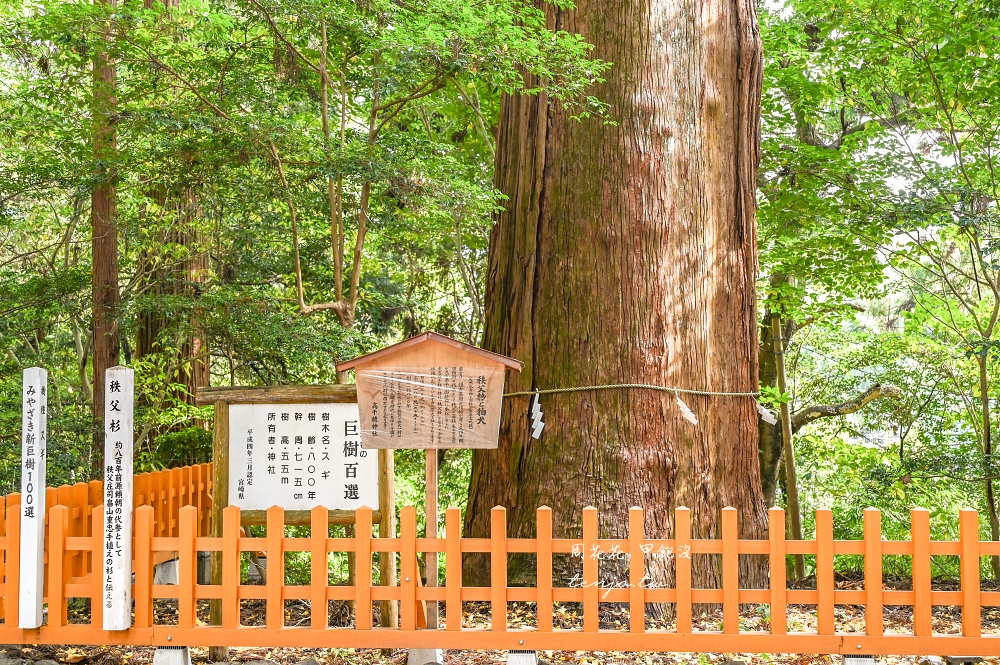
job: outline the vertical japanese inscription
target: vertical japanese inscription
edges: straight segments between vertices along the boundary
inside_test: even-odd
[[[106,370],[105,432],[104,530],[103,601],[104,605],[103,626],[104,630],[125,630],[131,627],[132,539],[134,396],[134,370],[124,367],[114,367]]]
[[[40,627],[42,623],[43,595],[43,550],[45,534],[45,510],[47,423],[47,370],[36,367],[23,370],[22,404],[21,518],[19,628],[32,629]]]

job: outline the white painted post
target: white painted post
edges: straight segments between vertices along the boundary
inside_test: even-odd
[[[134,399],[134,370],[118,366],[106,370],[105,426],[104,537],[104,598],[103,629],[111,631],[126,630],[131,627],[133,475]]]
[[[23,370],[22,403],[22,434],[20,574],[19,629],[36,629],[42,625],[43,609],[45,514],[47,419],[47,371],[37,366]]]

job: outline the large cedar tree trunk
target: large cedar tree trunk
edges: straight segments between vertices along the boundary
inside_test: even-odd
[[[755,312],[756,237],[754,191],[758,158],[761,49],[754,7],[751,0],[579,0],[571,12],[545,3],[550,27],[579,33],[596,46],[595,56],[615,63],[595,94],[610,103],[615,126],[594,118],[578,122],[544,96],[506,96],[502,101],[495,184],[509,197],[491,236],[484,347],[525,361],[525,371],[511,379],[509,391],[634,382],[731,392],[757,390],[758,346]],[[624,537],[629,506],[645,507],[647,538],[672,534],[674,508],[691,507],[694,537],[719,537],[720,509],[738,507],[742,537],[759,538],[766,535],[766,512],[759,477],[756,404],[750,397],[682,397],[700,419],[696,426],[683,418],[672,394],[639,389],[553,394],[541,398],[546,425],[540,441],[529,438],[529,400],[525,396],[505,399],[498,450],[475,451],[465,531],[474,537],[488,534],[491,507],[506,506],[511,536],[531,536],[538,505],[552,507],[556,536],[580,536],[581,508],[590,505],[600,508],[602,537]],[[719,573],[707,557],[694,557],[696,584],[716,584]],[[488,569],[469,561],[465,572],[473,583],[488,583]],[[672,582],[671,566],[653,576]],[[760,582],[764,569],[757,567],[750,583]]]
[[[115,121],[116,106],[116,72],[107,47],[96,52],[93,65],[93,153],[95,161],[95,184],[92,194],[91,216],[92,244],[93,419],[94,423],[91,457],[92,478],[103,478],[103,465],[105,385],[105,370],[120,363],[120,345],[117,309],[119,302],[116,187],[113,163],[116,156],[117,140]],[[99,4],[115,7],[115,0],[95,0]],[[113,35],[109,27],[103,34],[109,45]]]

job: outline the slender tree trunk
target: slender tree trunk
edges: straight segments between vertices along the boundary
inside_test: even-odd
[[[776,489],[779,470],[783,465],[783,446],[781,422],[772,425],[759,418],[758,423],[759,437],[758,441],[762,488],[766,506],[771,507],[776,505]],[[760,341],[759,370],[759,385],[778,386],[778,356],[776,352],[771,323],[777,312],[767,310],[764,314],[762,324],[759,328]],[[791,337],[795,330],[794,321],[786,321],[782,327],[783,347],[787,348]],[[770,289],[777,289],[789,279],[785,274],[775,273],[768,278]]]
[[[986,471],[985,489],[988,517],[990,526],[991,540],[996,541],[1000,540],[1000,518],[998,514],[992,477],[993,471],[993,457],[991,434],[991,423],[989,403],[988,359],[985,354],[978,357],[979,381],[980,396],[982,408],[983,447]],[[994,577],[1000,579],[1000,556],[991,556],[990,561]]]
[[[107,48],[98,48],[93,65],[93,153],[95,161],[95,185],[92,193],[91,214],[92,241],[93,395],[93,418],[94,424],[91,457],[92,478],[103,478],[103,420],[105,397],[105,370],[120,363],[120,343],[117,319],[117,307],[119,302],[116,186],[115,179],[116,137],[115,116],[117,108],[115,67]],[[106,44],[113,39],[111,28],[106,28],[104,35]],[[117,0],[94,0],[113,8]]]
[[[784,451],[787,511],[788,515],[787,526],[789,539],[802,541],[801,513],[799,501],[790,407],[788,402],[782,401],[780,409],[781,432]],[[788,392],[785,371],[785,344],[780,315],[774,313],[771,318],[771,337],[776,370],[777,388],[782,395]],[[794,574],[797,579],[804,578],[804,556],[798,553],[794,558]]]
[[[783,449],[781,423],[771,424],[758,418],[759,437],[758,442],[762,489],[766,506],[776,506],[776,501],[779,471],[782,467]],[[764,324],[760,326],[760,340],[759,379],[760,385],[777,386],[777,366],[769,321],[774,314],[766,311],[763,318]]]
[[[550,27],[579,33],[596,46],[595,56],[615,63],[596,94],[610,103],[616,126],[593,118],[575,122],[560,105],[541,96],[507,96],[502,100],[495,183],[509,198],[492,231],[487,285],[484,346],[525,361],[525,371],[511,379],[510,391],[633,382],[730,392],[757,390],[755,175],[758,157],[761,56],[754,5],[746,0],[580,0],[573,11],[544,4]],[[465,532],[480,537],[489,533],[491,507],[507,506],[509,531],[514,537],[533,534],[536,507],[551,506],[557,536],[579,537],[583,506],[599,507],[602,537],[625,536],[629,506],[645,507],[647,538],[672,534],[675,507],[691,507],[695,538],[718,537],[721,508],[738,507],[741,537],[756,538],[766,535],[766,511],[760,485],[755,401],[749,397],[682,396],[700,420],[696,426],[682,417],[674,395],[646,390],[607,390],[543,396],[545,429],[539,441],[529,438],[529,398],[505,399],[498,450],[475,450]],[[709,557],[694,557],[697,584],[718,584],[719,572]],[[487,583],[489,572],[470,558],[465,568],[470,580]],[[656,580],[673,581],[672,565],[653,571]],[[756,565],[751,585],[763,580],[764,569]],[[512,574],[531,574],[513,565]]]

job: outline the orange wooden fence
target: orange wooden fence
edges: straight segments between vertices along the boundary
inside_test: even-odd
[[[0,643],[137,644],[209,646],[394,647],[796,653],[1000,655],[1000,635],[983,634],[982,606],[1000,606],[1000,593],[980,590],[981,557],[1000,554],[1000,542],[980,542],[978,514],[971,510],[961,510],[959,541],[930,541],[929,512],[914,509],[911,540],[882,541],[880,512],[866,510],[863,541],[834,540],[831,511],[817,511],[815,541],[786,541],[783,512],[772,508],[768,540],[739,539],[736,510],[723,510],[720,539],[691,539],[690,511],[678,508],[673,539],[645,539],[643,510],[631,509],[627,539],[599,539],[597,510],[584,509],[582,539],[552,539],[551,510],[538,509],[536,539],[507,538],[505,509],[494,508],[490,538],[461,538],[461,515],[455,507],[447,511],[444,538],[418,538],[415,507],[402,508],[399,538],[373,538],[370,509],[358,511],[355,537],[330,538],[326,508],[313,509],[309,537],[286,537],[280,507],[267,511],[266,537],[241,536],[239,508],[225,508],[222,538],[207,537],[197,507],[180,508],[177,532],[164,537],[154,506],[139,507],[134,515],[134,625],[130,630],[112,633],[101,630],[101,579],[72,580],[67,562],[74,556],[102,551],[102,533],[70,536],[71,511],[61,506],[52,509],[49,522],[48,625],[25,632],[16,628],[19,530],[18,510],[8,509],[6,534],[0,541],[7,563],[3,592],[8,621],[0,626]],[[788,589],[785,577],[786,555],[815,555],[817,589]],[[957,591],[931,590],[931,556],[960,556],[961,588]],[[882,557],[891,555],[912,556],[912,591],[883,589]],[[739,589],[739,555],[756,555],[769,558],[770,586],[765,589]],[[864,589],[841,590],[834,587],[835,555],[864,556]],[[417,561],[420,552],[440,552],[445,559],[446,584],[434,589],[419,585]],[[467,553],[487,553],[492,584],[488,587],[464,586],[459,561]],[[508,586],[508,554],[533,554],[537,576],[535,587]],[[352,587],[328,584],[328,559],[334,552],[353,552],[357,581]],[[373,583],[373,556],[381,551],[399,554],[400,585],[386,588]],[[644,582],[649,559],[667,552],[677,569],[673,588],[656,588]],[[721,574],[721,589],[692,588],[692,560],[714,554]],[[267,554],[268,573],[265,585],[241,584],[241,552],[261,551]],[[197,585],[197,553],[219,552],[223,562],[221,585]],[[156,555],[178,552],[180,573],[178,585],[153,585],[153,567]],[[647,602],[673,604],[677,623],[672,630],[648,630],[644,620]],[[285,576],[286,552],[310,553],[311,584],[288,584]],[[933,606],[955,606],[961,609],[961,634],[937,634],[932,623]],[[373,628],[373,600],[400,600],[400,628]],[[553,559],[578,556],[583,580],[572,586],[553,584]],[[884,606],[911,606],[913,617],[911,633],[885,633]],[[814,632],[790,632],[786,612],[790,604],[812,606],[818,625]],[[705,603],[721,605],[723,622],[721,631],[699,630],[692,616],[693,606]],[[837,605],[864,606],[865,632],[837,632]],[[420,630],[418,601],[444,601],[444,630]],[[492,624],[488,629],[463,626],[462,602],[483,601],[491,608]],[[740,630],[740,606],[769,605],[770,621],[767,630]],[[508,603],[537,603],[537,623],[528,629],[508,625]],[[597,586],[602,563],[601,551],[627,568],[627,583]],[[628,608],[628,625],[615,631],[599,626],[599,612],[606,602]],[[329,627],[328,602],[335,600],[354,601],[353,627]],[[580,603],[583,625],[574,629],[557,628],[555,603]],[[309,602],[309,627],[286,626],[285,600]],[[90,623],[68,624],[68,598],[92,598]],[[263,626],[242,625],[241,602],[255,599],[266,604]],[[204,626],[205,600],[219,599],[222,609],[222,626]],[[176,622],[168,625],[152,611],[156,600],[176,602]],[[90,523],[101,523],[98,506]]]
[[[200,533],[209,533],[211,514],[212,464],[201,464],[139,474],[134,476],[134,507],[152,506],[156,536],[178,536],[180,507],[196,506]],[[52,511],[57,507],[66,507],[66,536],[70,538],[86,538],[92,535],[94,509],[103,504],[103,482],[97,481],[46,488],[46,522],[51,533]],[[70,550],[61,564],[68,579],[77,580],[87,577],[92,569],[92,557],[90,549]],[[17,515],[17,507],[20,503],[20,493],[14,493],[0,498],[0,506],[7,515]],[[0,539],[11,524],[9,517],[6,523],[0,520]],[[156,564],[168,558],[168,553],[163,552],[156,559]],[[50,564],[50,548],[47,543],[45,566]],[[4,618],[4,610],[10,604],[6,603],[0,609],[0,618]],[[4,561],[0,560],[0,577],[4,574]],[[44,579],[47,585],[50,578],[47,572]],[[5,559],[9,565],[10,557],[9,553]]]

